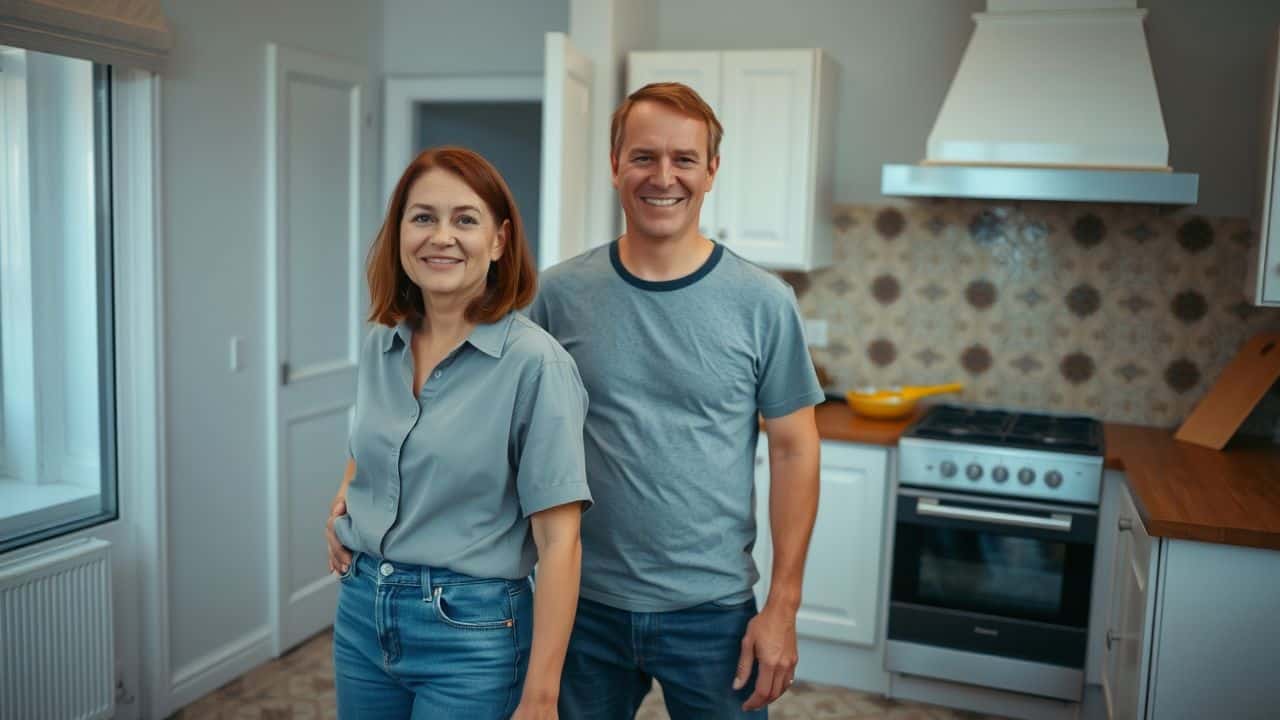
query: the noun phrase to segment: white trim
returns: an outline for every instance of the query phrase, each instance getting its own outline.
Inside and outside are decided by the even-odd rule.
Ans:
[[[400,175],[413,154],[414,109],[417,104],[427,102],[541,102],[543,98],[543,78],[539,75],[484,76],[416,76],[387,78],[384,95],[384,118],[385,126],[382,162],[384,182],[382,197],[389,197]]]
[[[179,668],[174,674],[170,694],[172,711],[183,707],[241,675],[272,659],[271,639],[272,633],[270,626],[261,626]],[[166,713],[153,717],[165,717],[170,713]]]
[[[164,479],[165,462],[164,371],[162,337],[164,309],[163,304],[161,227],[160,78],[144,71],[117,69],[113,76],[113,170],[117,413],[118,485],[121,522],[132,526],[140,581],[138,592],[141,627],[141,686],[134,689],[143,717],[164,718],[174,710],[169,673],[170,656],[166,494]]]

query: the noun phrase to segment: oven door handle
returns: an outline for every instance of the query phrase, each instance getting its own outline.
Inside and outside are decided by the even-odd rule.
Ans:
[[[1070,532],[1072,528],[1072,516],[1067,514],[1053,514],[1049,517],[1030,516],[1017,513],[944,505],[937,498],[917,497],[916,511],[921,515],[1002,524],[1007,525],[1065,532]]]

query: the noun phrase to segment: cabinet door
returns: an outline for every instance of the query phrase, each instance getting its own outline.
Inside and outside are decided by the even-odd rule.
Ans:
[[[809,550],[804,577],[802,603],[797,618],[797,633],[818,638],[867,645],[874,645],[877,602],[883,544],[888,451],[884,448],[837,443],[823,443],[821,473],[821,492],[818,514]]]
[[[813,51],[747,51],[723,53],[723,123],[726,129],[719,179],[719,216],[728,246],[749,260],[773,268],[804,268],[807,264],[806,243],[810,233],[808,203],[816,191],[810,150],[815,136],[815,84],[817,53]]]
[[[714,51],[694,52],[631,52],[628,59],[628,75],[626,91],[628,95],[646,84],[657,82],[680,82],[690,87],[704,99],[723,123],[721,100],[721,53]],[[719,187],[718,182],[704,198],[700,219],[700,232],[706,237],[723,240],[723,235],[716,234],[720,226],[717,219]],[[625,216],[619,226],[625,228]]]
[[[767,598],[772,564],[772,549],[770,532],[769,511],[770,473],[768,458],[768,437],[762,433],[759,438],[755,459],[755,481],[757,536],[753,551],[753,555],[760,577],[754,588],[758,604],[761,608]]]
[[[1146,532],[1127,491],[1122,494],[1122,503],[1119,519],[1121,533],[1116,546],[1116,580],[1113,586],[1113,602],[1108,631],[1106,672],[1104,678],[1105,690],[1111,717],[1117,720],[1143,717],[1145,713],[1147,668],[1149,660],[1148,621],[1154,598],[1151,587],[1158,548]]]
[[[1257,220],[1258,244],[1247,278],[1249,292],[1260,305],[1280,305],[1280,70],[1280,30],[1274,38],[1268,61],[1264,106],[1266,113],[1262,120],[1263,135],[1260,147],[1262,151],[1260,181],[1259,216]]]

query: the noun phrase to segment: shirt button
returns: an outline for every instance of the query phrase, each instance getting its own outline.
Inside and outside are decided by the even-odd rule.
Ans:
[[[385,577],[388,577],[394,573],[394,568],[392,564],[385,562],[379,568],[380,574]]]
[[[434,377],[439,378],[442,376],[442,371],[437,369],[434,373]]]

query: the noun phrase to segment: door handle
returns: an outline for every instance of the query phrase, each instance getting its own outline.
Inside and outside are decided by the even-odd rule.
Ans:
[[[1123,516],[1118,519],[1118,531],[1123,532],[1127,532],[1132,530],[1132,519]]]
[[[1113,630],[1109,628],[1106,633],[1105,638],[1105,645],[1107,650],[1111,650],[1114,644],[1118,643],[1120,639],[1118,634],[1116,634]]]
[[[1018,513],[942,505],[937,498],[920,497],[917,501],[916,509],[919,514],[937,517],[966,520],[1040,529],[1070,532],[1072,527],[1072,516],[1064,514],[1053,514],[1049,517],[1023,515]]]

